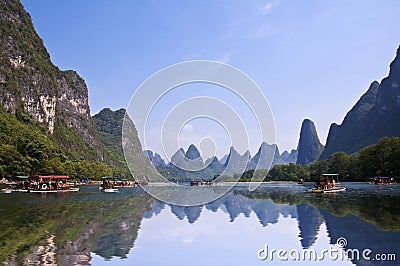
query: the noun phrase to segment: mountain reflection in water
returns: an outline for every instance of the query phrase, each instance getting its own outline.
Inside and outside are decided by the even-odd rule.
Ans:
[[[2,218],[0,234],[0,260],[9,265],[47,264],[56,265],[103,265],[107,260],[107,265],[135,264],[144,265],[181,265],[190,260],[190,265],[216,265],[228,263],[232,265],[260,265],[266,263],[257,259],[257,250],[267,244],[276,249],[289,249],[325,248],[336,243],[337,238],[345,237],[349,243],[345,248],[362,250],[368,248],[377,253],[396,253],[397,262],[383,262],[359,260],[333,262],[324,260],[323,264],[390,265],[399,265],[400,228],[399,217],[400,185],[374,186],[358,183],[346,184],[349,188],[348,192],[331,195],[305,194],[307,187],[289,183],[269,183],[252,192],[242,185],[235,187],[232,191],[218,199],[205,205],[186,207],[166,204],[152,198],[139,188],[123,188],[120,193],[110,194],[98,192],[95,186],[81,186],[81,192],[59,195],[37,195],[18,193],[0,195],[0,214]]]

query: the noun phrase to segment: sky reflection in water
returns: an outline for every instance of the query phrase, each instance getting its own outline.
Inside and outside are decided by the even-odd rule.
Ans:
[[[338,237],[348,237],[348,247],[363,249],[368,247],[380,251],[386,251],[397,252],[400,236],[398,232],[385,232],[355,216],[350,214],[340,217],[331,214],[325,208],[317,208],[308,204],[277,204],[271,198],[261,199],[249,198],[239,194],[231,193],[214,202],[203,206],[189,207],[171,206],[157,201],[153,202],[151,210],[145,213],[134,247],[129,253],[126,259],[114,258],[107,262],[96,254],[92,254],[92,265],[248,265],[278,265],[283,264],[308,265],[312,264],[337,265],[365,265],[367,261],[356,261],[332,260],[326,255],[323,261],[287,261],[280,261],[276,256],[273,261],[268,259],[264,261],[257,258],[257,251],[267,244],[269,248],[290,250],[295,248],[301,252],[304,248],[316,249],[318,255],[330,246],[339,250],[343,250],[335,244]],[[327,196],[323,200],[335,200],[345,196]],[[355,184],[354,188],[355,194],[361,188]],[[384,265],[397,265],[386,261]],[[376,194],[375,187],[370,193]],[[387,193],[386,189],[383,194]]]
[[[257,265],[308,265],[312,264],[335,265],[399,265],[400,253],[400,185],[374,186],[362,183],[347,183],[348,191],[334,195],[320,195],[304,193],[311,184],[300,186],[294,183],[269,183],[250,193],[242,183],[220,199],[202,206],[186,207],[169,205],[153,199],[139,188],[124,188],[118,193],[109,194],[98,191],[97,186],[82,186],[80,192],[60,195],[33,195],[26,193],[0,194],[0,214],[2,218],[0,225],[0,259],[12,265],[20,265],[28,261],[38,264],[43,263],[49,254],[43,251],[50,247],[54,251],[53,258],[59,265]],[[395,253],[398,260],[393,262],[331,260],[327,254],[324,261],[294,261],[286,255],[290,260],[282,263],[275,254],[274,260],[260,260],[256,252],[268,245],[269,250],[274,249],[296,250],[315,249],[319,256],[322,249],[339,248],[335,243],[339,237],[345,237],[348,243],[345,249],[370,249],[377,253]]]

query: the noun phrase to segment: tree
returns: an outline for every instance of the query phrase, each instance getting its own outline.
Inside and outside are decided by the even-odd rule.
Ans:
[[[350,156],[348,155],[344,152],[338,152],[333,154],[328,157],[327,164],[328,172],[331,173],[335,173],[339,174],[339,176],[345,180],[349,180],[352,176],[350,166]]]
[[[18,152],[14,146],[6,144],[2,144],[0,147],[0,163],[1,173],[2,177],[9,178],[16,175],[25,175],[29,174],[31,170],[31,166],[29,158],[24,157]]]
[[[308,179],[310,175],[308,170],[307,167],[299,164],[294,164],[292,163],[288,165],[275,165],[268,173],[267,178],[268,180],[283,181],[295,181],[301,179]]]
[[[379,175],[381,176],[400,177],[400,137],[386,137],[381,139],[375,144],[366,147],[359,151],[357,154],[350,156],[343,152],[334,153],[326,160],[313,163],[309,167],[310,173],[312,177],[318,176],[320,174],[330,172],[338,173],[343,179],[350,181],[365,181],[369,178]]]

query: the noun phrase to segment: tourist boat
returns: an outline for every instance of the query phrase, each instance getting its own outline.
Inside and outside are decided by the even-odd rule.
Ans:
[[[211,181],[190,181],[189,184],[189,186],[209,186],[213,185],[213,182]]]
[[[75,192],[79,191],[79,188],[71,188],[67,182],[68,176],[48,175],[47,176],[43,175],[34,175],[28,177],[28,189],[30,193],[54,193],[71,192]]]
[[[309,193],[332,193],[341,192],[346,190],[346,187],[334,187],[336,188],[324,189],[318,189],[314,188],[307,191]]]
[[[306,192],[311,193],[333,193],[346,191],[346,187],[342,186],[335,186],[338,182],[338,174],[324,174],[321,176],[317,178],[319,179],[315,182],[317,183],[315,188],[310,189]]]
[[[380,184],[394,184],[396,183],[394,178],[392,177],[376,176],[374,177],[369,179],[368,183],[371,184],[379,185]]]
[[[197,181],[191,181],[190,184],[190,186],[199,186],[199,183],[201,182]]]
[[[5,188],[1,190],[3,194],[4,193],[6,194],[10,194],[14,191],[13,190],[9,188]]]
[[[118,189],[116,188],[108,188],[100,190],[107,193],[113,193],[118,192]]]
[[[99,190],[105,192],[109,193],[113,193],[118,192],[118,188],[115,188],[115,182],[117,178],[115,177],[109,176],[106,176],[102,177],[102,179],[103,181],[99,188]]]
[[[2,190],[4,192],[2,193],[21,192],[29,192],[28,186],[29,182],[28,180],[28,176],[15,176],[11,178],[11,181],[7,182],[6,185],[10,186]]]
[[[114,188],[132,187],[135,183],[132,184],[132,182],[125,178],[120,178],[116,177],[114,180]]]

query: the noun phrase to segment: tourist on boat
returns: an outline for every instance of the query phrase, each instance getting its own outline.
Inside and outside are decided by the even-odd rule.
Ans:
[[[322,189],[323,187],[323,182],[321,176],[318,176],[316,182],[316,189]]]
[[[329,183],[328,179],[325,179],[325,184],[324,189],[329,189]]]
[[[336,187],[336,182],[334,178],[333,177],[331,181],[332,185],[331,183],[332,188]]]

